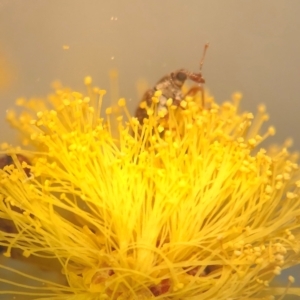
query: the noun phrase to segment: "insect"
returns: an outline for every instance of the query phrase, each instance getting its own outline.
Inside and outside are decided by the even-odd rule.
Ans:
[[[15,225],[12,220],[4,219],[0,218],[0,230],[3,230],[4,232],[11,233],[16,233],[17,231]],[[0,157],[0,169],[2,169],[6,166],[14,164],[12,157],[8,155],[5,155]],[[20,163],[25,162],[29,165],[29,161],[26,157],[22,156],[24,155],[16,154],[16,156]],[[12,209],[16,212],[22,213],[22,210],[16,207]],[[29,176],[30,171],[28,168],[24,168],[24,170],[27,176]],[[0,246],[0,253],[4,251],[7,247]]]
[[[14,164],[12,157],[8,155],[3,155],[5,156],[0,157],[0,169],[2,169],[6,166]],[[16,154],[16,156],[20,163],[25,162],[29,165],[30,164],[28,159],[24,156],[19,154]],[[30,170],[28,168],[24,168],[24,170],[27,176],[31,175],[30,174]]]
[[[202,105],[204,108],[204,91],[202,86],[205,82],[201,72],[206,52],[209,45],[207,42],[204,47],[203,55],[200,62],[200,72],[191,72],[185,69],[180,69],[169,74],[160,79],[157,83],[153,88],[148,90],[144,95],[136,111],[135,116],[138,120],[141,125],[144,118],[148,118],[147,111],[144,107],[141,107],[141,103],[146,102],[147,106],[150,106],[152,102],[152,98],[157,90],[162,92],[162,94],[159,98],[158,111],[166,107],[166,103],[169,98],[173,98],[173,104],[178,105],[185,97],[190,95],[194,95],[198,92],[202,92]],[[196,83],[197,85],[193,87],[183,96],[182,87],[187,79],[188,79]]]

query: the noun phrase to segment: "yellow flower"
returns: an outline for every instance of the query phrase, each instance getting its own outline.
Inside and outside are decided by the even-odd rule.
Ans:
[[[266,133],[261,133],[261,126],[268,118],[262,105],[255,117],[250,113],[240,113],[238,107],[241,95],[235,94],[232,101],[217,105],[212,97],[206,97],[206,108],[202,108],[198,97],[188,98],[181,102],[181,107],[173,106],[171,98],[167,102],[167,110],[157,113],[157,93],[150,108],[144,106],[149,116],[142,125],[128,113],[124,99],[119,99],[118,106],[123,113],[115,118],[112,107],[105,110],[106,117],[101,117],[102,98],[106,91],[91,87],[91,78],[86,78],[87,95],[61,88],[45,101],[19,99],[16,103],[27,109],[18,118],[10,111],[8,118],[12,125],[20,130],[24,144],[36,148],[32,150],[14,149],[3,143],[3,153],[10,154],[15,164],[0,169],[0,217],[4,222],[14,221],[14,230],[9,231],[1,226],[0,245],[7,247],[5,255],[10,256],[12,248],[21,250],[24,256],[58,260],[68,283],[66,286],[55,284],[32,288],[28,285],[26,294],[45,299],[221,299],[272,299],[273,294],[300,293],[297,288],[272,288],[268,286],[281,270],[300,263],[300,173],[297,163],[297,155],[289,153],[285,146],[266,150],[259,145],[276,131],[271,126]],[[20,155],[28,157],[30,162],[20,162]],[[118,134],[113,132],[115,120]],[[289,277],[290,285],[295,280]]]

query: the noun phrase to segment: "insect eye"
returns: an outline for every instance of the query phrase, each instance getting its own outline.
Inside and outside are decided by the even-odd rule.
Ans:
[[[176,78],[176,79],[183,82],[187,79],[187,75],[183,72],[178,72],[178,74],[177,72],[175,76]]]

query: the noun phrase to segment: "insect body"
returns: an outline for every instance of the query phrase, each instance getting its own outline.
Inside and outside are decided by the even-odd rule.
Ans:
[[[17,233],[17,229],[13,221],[12,220],[0,218],[0,231],[6,232],[9,233]],[[8,166],[14,164],[12,157],[8,155],[5,155],[0,157],[0,169],[2,169],[6,166]],[[20,163],[25,162],[29,165],[29,160],[25,157],[23,155],[17,154],[16,155],[17,158]],[[20,208],[16,207],[11,208],[14,212],[21,213],[23,212]],[[24,168],[24,170],[27,176],[29,176],[30,172],[29,168]],[[7,248],[3,246],[0,246],[0,253],[4,251]],[[0,211],[1,213],[1,208]]]
[[[152,98],[156,91],[161,91],[161,95],[159,98],[158,111],[166,107],[166,103],[169,98],[173,99],[173,104],[179,105],[182,100],[188,95],[193,95],[199,91],[203,92],[202,84],[206,83],[202,75],[201,70],[206,51],[208,44],[206,44],[204,50],[203,56],[200,63],[200,72],[194,73],[184,69],[180,69],[169,74],[165,76],[160,80],[157,83],[153,88],[148,90],[144,95],[142,99],[141,103],[145,102],[148,107],[152,104]],[[143,119],[148,117],[146,109],[142,106],[142,108],[140,104],[136,111],[135,116],[142,125]],[[191,88],[185,96],[182,92],[182,87],[187,79],[191,80],[197,84],[196,86]],[[204,102],[204,95],[202,95],[202,102]]]
[[[12,157],[7,155],[3,155],[5,156],[0,157],[0,169],[2,169],[6,166],[9,165],[14,164]],[[26,162],[28,165],[30,164],[28,159],[22,155],[18,154],[16,154],[16,156],[19,162],[22,164],[22,162]],[[30,170],[28,168],[24,168],[24,170],[27,176],[29,176]]]

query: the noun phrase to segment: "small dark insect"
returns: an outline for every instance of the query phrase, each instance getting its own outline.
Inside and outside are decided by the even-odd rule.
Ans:
[[[13,221],[5,219],[0,218],[0,229],[8,233],[15,233],[18,231],[17,230],[13,222]],[[3,155],[5,156],[0,157],[0,169],[2,169],[6,166],[14,164],[12,157],[8,155]],[[25,157],[23,155],[17,154],[16,156],[20,163],[25,162],[29,165],[29,160]],[[24,168],[25,173],[29,178],[30,172],[29,168]],[[14,207],[14,211],[21,213],[23,211],[16,207]],[[6,249],[6,247],[0,246],[0,253]]]
[[[12,157],[8,155],[3,155],[5,156],[0,157],[0,169],[2,169],[6,166],[14,164]],[[29,161],[25,156],[18,154],[16,154],[16,156],[20,163],[25,162],[29,165]],[[24,170],[26,174],[29,178],[30,175],[30,171],[29,168],[24,168]]]
[[[148,90],[144,95],[140,103],[146,102],[147,106],[150,106],[152,102],[152,98],[157,90],[163,93],[159,98],[158,111],[166,107],[166,103],[169,98],[173,98],[173,104],[178,105],[186,96],[190,95],[194,95],[198,92],[202,92],[202,104],[204,108],[204,91],[202,85],[206,82],[202,75],[201,71],[207,49],[210,44],[206,43],[204,49],[203,55],[200,64],[200,72],[196,73],[190,72],[184,69],[180,69],[169,74],[165,76],[160,80],[157,83],[153,88]],[[135,116],[142,125],[143,119],[148,117],[147,110],[139,105],[136,111]],[[182,93],[182,87],[187,79],[188,79],[196,83],[197,85],[193,87],[184,95]]]

